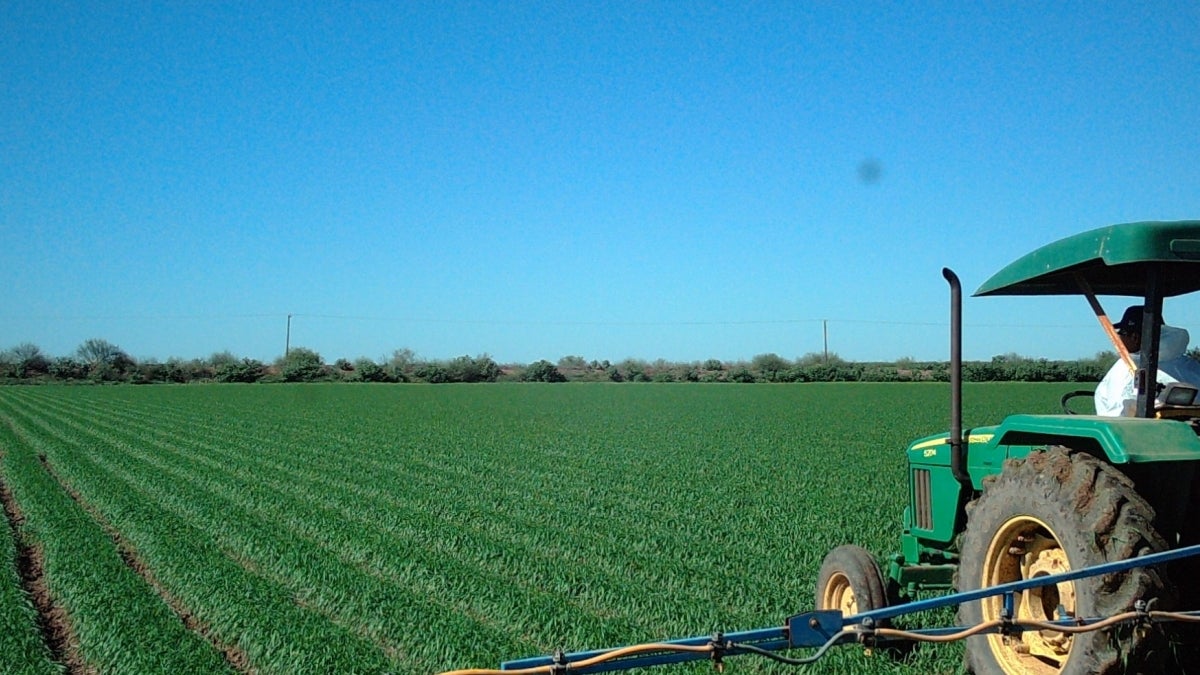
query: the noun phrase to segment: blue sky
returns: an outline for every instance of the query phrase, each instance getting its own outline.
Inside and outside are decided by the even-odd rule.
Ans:
[[[404,346],[429,359],[488,353],[502,363],[577,354],[589,359],[737,360],[772,351],[789,358],[828,348],[848,360],[947,359],[947,292],[940,268],[955,268],[969,292],[1006,263],[1043,243],[1118,221],[1200,219],[1200,5],[1193,3],[386,3],[51,3],[16,0],[0,23],[0,273],[0,349],[31,341],[52,355],[68,355],[87,337],[107,338],[137,358],[202,357],[220,350],[269,361],[283,352],[288,313],[292,344],[316,349],[326,358],[384,357]],[[1003,353],[1070,359],[1110,348],[1081,298],[967,298],[964,356],[979,360]],[[1170,299],[1165,317],[1200,336],[1200,299]],[[1118,317],[1126,300],[1101,298]]]

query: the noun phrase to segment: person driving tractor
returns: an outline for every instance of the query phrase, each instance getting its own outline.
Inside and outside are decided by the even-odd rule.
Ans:
[[[1158,382],[1163,385],[1173,382],[1182,382],[1200,386],[1200,363],[1188,356],[1187,351],[1190,335],[1186,329],[1164,324],[1160,328],[1160,344]],[[1122,359],[1118,359],[1106,374],[1096,389],[1094,399],[1097,415],[1115,416],[1132,414],[1129,404],[1136,400],[1134,373]],[[1113,326],[1136,365],[1141,347],[1143,306],[1137,305],[1127,308],[1121,320]]]

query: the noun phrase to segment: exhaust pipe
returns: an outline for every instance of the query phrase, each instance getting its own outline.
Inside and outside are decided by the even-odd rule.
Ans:
[[[950,335],[950,353],[951,414],[950,429],[948,442],[951,447],[950,465],[953,476],[966,487],[971,488],[971,479],[965,468],[965,458],[962,428],[962,358],[961,354],[962,332],[961,310],[962,300],[961,284],[957,275],[948,268],[943,268],[942,274],[950,286],[951,296]]]

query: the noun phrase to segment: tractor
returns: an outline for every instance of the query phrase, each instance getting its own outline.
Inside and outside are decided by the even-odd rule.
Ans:
[[[1012,414],[995,426],[962,428],[962,292],[958,278],[949,268],[942,271],[950,287],[950,431],[915,440],[906,448],[908,501],[903,513],[900,549],[881,565],[869,551],[850,543],[827,554],[817,576],[814,611],[790,616],[782,626],[504,662],[499,670],[455,671],[456,675],[592,673],[710,658],[718,667],[727,655],[756,654],[791,664],[811,664],[838,644],[856,642],[900,653],[913,640],[966,640],[966,669],[980,675],[1080,675],[1163,669],[1162,624],[1199,622],[1200,524],[1200,382],[1159,383],[1159,351],[1163,299],[1200,290],[1200,221],[1128,223],[1095,229],[1041,247],[998,271],[974,295],[1082,295],[1134,377],[1136,391],[1122,416],[1083,414],[1076,399],[1092,392],[1071,392],[1061,399],[1061,415]],[[1141,303],[1141,350],[1130,356],[1096,296],[1127,296]],[[890,626],[891,619],[914,612],[957,606],[958,626],[902,630]],[[775,652],[816,647],[816,652],[800,659],[781,656]],[[1185,653],[1197,649],[1194,635],[1179,641]]]
[[[1048,244],[1011,263],[982,284],[974,296],[1023,295],[1084,295],[1126,365],[1135,371],[1136,401],[1130,403],[1127,416],[1111,417],[1077,413],[1071,399],[1090,392],[1073,392],[1062,399],[1062,415],[1013,414],[994,426],[962,429],[961,384],[961,288],[952,270],[942,270],[951,288],[951,416],[949,432],[916,440],[907,447],[908,502],[903,514],[899,550],[881,567],[870,553],[853,545],[838,546],[826,556],[817,580],[816,607],[854,614],[912,600],[924,591],[971,591],[1200,543],[1200,407],[1195,383],[1158,383],[1158,365],[1163,298],[1200,290],[1200,221],[1127,223],[1092,230]],[[958,604],[958,623],[969,626],[995,620],[1049,621],[1075,617],[1105,617],[1133,609],[1140,600],[1164,609],[1196,600],[1193,558],[1154,568],[1145,567],[1022,590],[1006,601],[1000,595]],[[1152,632],[1116,627],[1078,634],[1046,630],[989,633],[967,637],[966,666],[977,674],[1058,673],[1076,675],[1122,671],[1130,663],[1143,664],[1155,648]],[[1131,296],[1142,303],[1141,350],[1135,358],[1129,355],[1095,296]]]

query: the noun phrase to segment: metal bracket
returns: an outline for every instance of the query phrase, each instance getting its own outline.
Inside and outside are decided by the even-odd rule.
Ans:
[[[1002,624],[999,630],[1000,634],[1006,636],[1010,636],[1021,633],[1021,629],[1014,624],[1015,606],[1015,593],[1011,591],[1004,593],[1002,597],[1002,609],[1000,617]]]
[[[843,630],[843,613],[839,610],[818,610],[788,617],[787,624],[788,629],[787,633],[789,647],[811,647],[823,644]]]
[[[864,651],[867,656],[871,656],[876,645],[876,621],[871,617],[866,617],[856,630],[858,642],[864,646]]]
[[[730,647],[730,642],[726,640],[722,632],[716,631],[708,643],[712,650],[711,659],[715,671],[719,673],[724,673],[724,664],[723,659],[725,654]]]
[[[550,671],[551,675],[567,675],[570,665],[565,654],[562,649],[557,649],[552,656],[552,661],[550,665]]]

